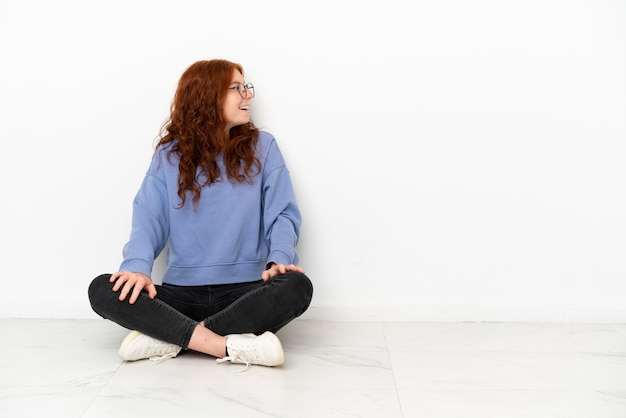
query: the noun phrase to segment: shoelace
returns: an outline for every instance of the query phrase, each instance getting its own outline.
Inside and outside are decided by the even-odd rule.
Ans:
[[[176,357],[178,353],[175,353],[171,352],[160,356],[153,356],[149,358],[149,360],[154,362],[159,363],[168,359]]]
[[[251,363],[249,356],[250,356],[250,353],[237,351],[234,355],[232,355],[221,358],[216,359],[216,363],[223,363],[227,361],[231,361],[231,363],[240,362],[245,363],[245,367],[236,373],[240,373],[247,370]]]
[[[165,360],[173,358],[177,356],[180,348],[176,351],[171,351],[169,344],[167,347],[163,346],[167,343],[154,339],[149,341],[149,345],[147,349],[149,351],[155,351],[156,353],[148,358],[153,362],[160,363]],[[160,351],[163,352],[166,348],[170,350],[163,355],[156,354]]]

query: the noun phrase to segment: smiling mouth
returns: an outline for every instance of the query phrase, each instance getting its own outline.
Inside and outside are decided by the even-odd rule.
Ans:
[[[240,106],[239,109],[242,110],[249,110],[249,106]]]

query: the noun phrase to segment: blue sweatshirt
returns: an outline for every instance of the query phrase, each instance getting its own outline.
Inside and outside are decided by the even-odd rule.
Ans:
[[[261,131],[256,151],[263,169],[250,183],[233,183],[226,179],[223,161],[219,160],[222,176],[221,181],[202,188],[200,199],[195,209],[189,192],[184,207],[177,209],[181,201],[178,195],[178,157],[174,152],[169,159],[167,155],[173,143],[161,146],[156,150],[149,168],[133,203],[132,227],[130,239],[124,247],[120,271],[140,272],[150,277],[154,261],[169,242],[163,283],[187,286],[235,283],[259,280],[267,263],[297,264],[298,258],[295,248],[298,241],[301,217],[295,198],[289,173],[275,139],[271,134]]]

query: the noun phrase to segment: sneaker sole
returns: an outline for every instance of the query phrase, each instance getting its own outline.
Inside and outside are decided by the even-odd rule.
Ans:
[[[133,331],[127,335],[123,341],[118,352],[118,356],[124,360],[129,361],[133,361],[125,358],[126,351],[128,347],[134,339],[141,335],[141,333],[137,331]]]

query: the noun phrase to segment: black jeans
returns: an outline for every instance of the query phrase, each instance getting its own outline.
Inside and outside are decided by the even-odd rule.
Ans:
[[[118,299],[121,289],[113,293],[112,288],[114,284],[109,282],[111,274],[104,274],[97,277],[91,282],[88,292],[91,305],[94,311],[101,316],[129,329],[138,331],[160,340],[178,345],[187,350],[191,336],[199,322],[203,322],[205,327],[220,335],[249,333],[260,334],[268,330],[275,332],[306,311],[311,301],[313,292],[312,283],[306,275],[296,272],[289,272],[276,276],[265,283],[261,280],[247,283],[203,286],[192,286],[156,285],[157,294],[155,299],[150,299],[144,290],[133,305]]]

